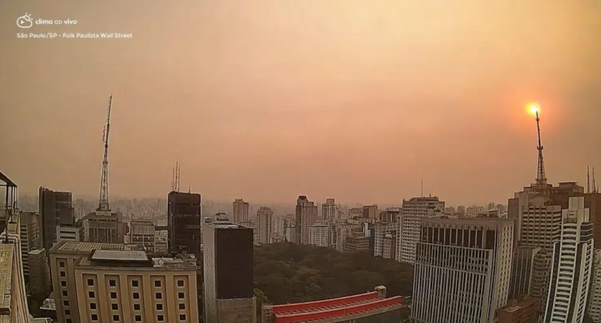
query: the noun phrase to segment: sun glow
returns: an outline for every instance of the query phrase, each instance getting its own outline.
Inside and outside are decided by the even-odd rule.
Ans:
[[[535,115],[535,114],[540,112],[540,108],[538,104],[534,103],[532,103],[528,105],[528,110],[531,114]]]

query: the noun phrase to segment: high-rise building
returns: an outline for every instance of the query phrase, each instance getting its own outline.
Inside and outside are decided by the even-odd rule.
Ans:
[[[254,283],[253,258],[253,229],[232,223],[223,222],[203,224],[204,294],[204,322],[256,323],[256,303],[253,292]]]
[[[377,222],[374,226],[374,234],[373,238],[374,244],[374,256],[383,256],[384,242],[385,237],[394,231],[396,235],[398,228],[398,222]]]
[[[56,227],[62,224],[73,224],[75,220],[74,217],[74,210],[72,204],[72,193],[68,192],[62,192],[54,191],[40,186],[39,191],[39,211],[41,228],[42,247],[48,251],[56,241]]]
[[[260,207],[257,213],[257,217],[258,225],[257,223],[258,239],[258,243],[265,244],[272,242],[273,228],[273,211],[268,207]]]
[[[512,275],[510,283],[509,299],[517,299],[521,295],[532,295],[531,287],[533,280],[533,276],[535,272],[535,264],[536,258],[541,249],[540,247],[524,246],[519,246],[514,252],[512,264]],[[540,292],[536,293],[540,295]]]
[[[156,254],[155,247],[155,225],[153,221],[149,220],[130,220],[130,243],[140,246],[148,253]]]
[[[274,235],[280,240],[285,240],[286,238],[286,233],[288,229],[289,228],[293,226],[295,221],[295,216],[291,214],[290,215],[284,216],[278,216],[276,217],[274,223]]]
[[[314,224],[310,228],[309,236],[310,234],[310,244],[315,246],[324,247],[329,247],[329,226],[324,224]]]
[[[310,244],[310,226],[316,222],[317,218],[317,207],[313,202],[309,201],[306,196],[299,196],[297,200],[296,209],[296,243],[303,244]]]
[[[382,246],[382,254],[381,256],[385,259],[394,259],[396,254],[397,243],[396,238],[397,240],[397,232],[398,231],[394,230],[384,236]]]
[[[82,241],[85,234],[84,226],[71,226],[61,225],[56,228],[57,243],[63,241]]]
[[[596,249],[595,247],[594,254],[590,290],[587,312],[588,314],[594,322],[601,322],[601,249]]]
[[[151,258],[143,251],[93,250],[90,254],[80,257],[73,265],[77,302],[83,305],[78,307],[79,322],[84,323],[109,322],[171,322],[194,323],[198,322],[196,267],[196,258]]]
[[[420,237],[420,227],[422,219],[426,218],[443,216],[445,209],[445,202],[438,199],[438,197],[418,197],[407,200],[403,200],[399,224],[397,244],[398,244],[396,261],[411,263],[415,260],[416,249],[416,245]]]
[[[29,252],[41,248],[41,238],[39,224],[39,216],[34,212],[20,212],[20,233],[22,257],[23,269],[25,280],[29,281],[29,261],[28,263]]]
[[[566,322],[583,323],[592,271],[593,257],[593,225],[589,218],[589,209],[584,207],[584,197],[570,197],[568,209],[563,209],[559,235],[554,241],[553,260],[548,300],[546,305],[545,318],[545,323],[558,322]]]
[[[124,243],[127,230],[127,223],[123,222],[122,213],[118,212],[104,211],[95,211],[87,215],[82,219],[84,231],[84,241],[88,242],[109,243]]]
[[[336,203],[334,198],[328,198],[327,200],[326,198],[326,203],[322,204],[322,220],[331,222],[336,220],[337,218],[338,220],[338,207]]]
[[[377,219],[379,216],[378,205],[366,205],[362,207],[362,214],[363,218],[370,219]]]
[[[242,199],[235,199],[233,203],[233,217],[232,221],[238,224],[247,223],[250,221],[249,216],[249,202],[246,202]]]
[[[414,266],[414,283],[411,315],[415,323],[459,322],[466,323],[487,323],[494,322],[496,311],[507,303],[513,246],[513,237],[514,221],[510,219],[483,218],[450,219],[446,218],[423,218]]]
[[[196,193],[186,193],[173,191],[168,194],[168,241],[169,253],[176,254],[184,253],[193,254],[199,259],[201,252],[201,195]]]
[[[29,252],[28,259],[28,263],[30,271],[29,283],[32,301],[35,301],[34,304],[41,305],[51,292],[51,282],[48,261],[48,257],[45,249],[36,249]]]

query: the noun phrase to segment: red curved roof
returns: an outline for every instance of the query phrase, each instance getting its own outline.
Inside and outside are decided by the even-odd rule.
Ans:
[[[399,296],[380,300],[373,300],[375,301],[361,304],[342,307],[322,310],[316,309],[318,310],[303,313],[283,314],[276,314],[275,323],[295,323],[329,319],[337,317],[341,317],[358,314],[358,313],[371,311],[388,307],[400,305],[402,304],[402,298]],[[291,304],[294,305],[306,304],[304,302],[299,304]]]
[[[328,308],[334,308],[347,306],[354,304],[371,300],[377,300],[378,294],[376,291],[367,293],[337,298],[324,300],[309,302],[280,305],[273,306],[272,310],[274,314],[292,313],[299,312],[306,312],[312,310]]]

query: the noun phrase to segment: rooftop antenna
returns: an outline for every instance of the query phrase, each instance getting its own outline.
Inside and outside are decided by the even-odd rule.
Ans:
[[[599,187],[596,186],[595,177],[594,166],[592,169],[592,184],[594,188],[593,191],[593,193],[599,193]]]
[[[110,117],[112,102],[112,93],[109,98],[107,113],[107,121],[103,131],[104,152],[102,164],[102,169],[100,187],[99,205],[97,211],[110,211],[109,196],[109,170],[108,153],[109,141],[110,121]]]
[[[179,191],[180,189],[181,171],[180,166],[178,161],[177,163],[176,161],[176,168],[175,181],[175,185],[176,191],[180,192]]]
[[[537,135],[538,143],[537,147],[538,155],[538,165],[537,172],[536,183],[539,188],[544,188],[547,184],[547,179],[545,173],[544,163],[543,156],[543,147],[541,138],[540,121],[539,113],[540,109],[536,103],[530,106],[531,113],[532,111],[535,115],[536,119],[535,117],[537,128]]]
[[[587,193],[591,193],[590,182],[589,166],[587,166]]]

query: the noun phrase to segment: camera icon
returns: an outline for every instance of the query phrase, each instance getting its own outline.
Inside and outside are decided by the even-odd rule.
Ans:
[[[33,25],[33,20],[31,16],[31,14],[25,13],[25,15],[18,17],[16,23],[19,28],[28,29],[26,28],[31,28]]]

